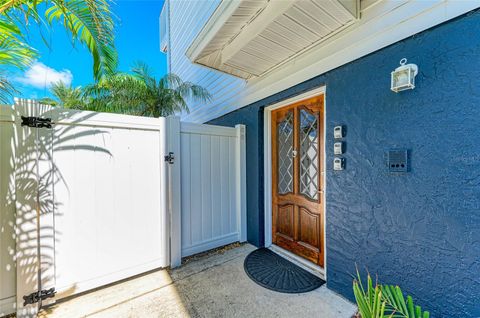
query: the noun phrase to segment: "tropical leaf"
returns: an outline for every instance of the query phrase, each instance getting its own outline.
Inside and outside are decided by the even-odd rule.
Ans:
[[[381,289],[383,293],[383,297],[385,300],[387,305],[386,308],[386,312],[391,313],[393,317],[412,318],[429,318],[429,311],[422,311],[421,307],[417,305],[414,305],[412,296],[407,296],[406,302],[402,291],[399,286],[387,285],[382,285]]]
[[[23,41],[19,41],[17,46],[11,41],[16,41],[20,34],[20,26],[25,29],[29,24],[28,20],[33,20],[37,24],[50,26],[55,22],[61,23],[70,34],[73,42],[79,41],[87,47],[93,58],[93,71],[96,81],[103,76],[113,74],[117,66],[117,55],[114,44],[115,19],[110,10],[110,0],[0,0],[0,19],[10,27],[15,25],[17,29],[12,29],[7,33],[2,32],[5,41],[4,45],[15,53],[24,58],[17,61],[0,55],[0,64],[8,64],[16,66],[24,66],[29,65],[35,56],[31,56],[28,61],[28,54],[35,51]],[[39,4],[44,4],[46,8],[45,14],[46,22],[41,18],[39,10]]]
[[[378,284],[373,285],[373,281],[369,273],[367,276],[367,290],[364,289],[359,271],[357,270],[357,277],[353,283],[353,288],[354,294],[358,307],[360,313],[362,318],[380,318],[387,317],[383,314],[385,314],[386,302],[382,296],[382,290]]]
[[[168,74],[158,80],[152,75],[153,73],[149,66],[142,62],[138,62],[133,66],[131,74],[120,73],[102,78],[99,82],[88,86],[84,90],[84,94],[86,98],[90,100],[90,107],[97,111],[115,112],[154,117],[167,116],[182,112],[188,112],[188,101],[207,102],[212,98],[206,89],[202,87],[189,82],[182,81],[180,77],[174,74]]]
[[[0,103],[4,103],[5,104],[9,103],[14,96],[14,94],[18,92],[8,80],[7,78],[3,77],[0,76]]]
[[[39,103],[44,105],[59,106],[59,102],[52,98],[46,97],[38,100]]]
[[[399,286],[387,285],[381,285],[376,282],[374,286],[371,275],[367,273],[367,289],[364,288],[362,282],[360,274],[357,268],[357,275],[353,282],[353,289],[359,312],[362,318],[381,318],[385,317],[394,318],[429,318],[429,311],[422,311],[421,307],[413,304],[413,299],[411,296],[407,296],[406,302],[404,296]]]
[[[105,0],[51,0],[52,6],[46,10],[45,14],[49,23],[56,21],[63,23],[64,27],[70,32],[73,38],[78,40],[88,48],[93,57],[93,69],[95,78],[99,80],[102,76],[113,74],[117,67],[117,55],[114,44],[114,34],[115,24],[110,10],[109,1]]]
[[[87,104],[84,99],[82,87],[76,87],[68,86],[64,83],[60,81],[51,85],[50,91],[56,99],[53,104],[51,98],[45,98],[40,101],[43,103],[48,104],[56,106],[57,105],[65,108],[76,109],[85,109]]]
[[[23,69],[30,65],[37,56],[37,52],[31,47],[25,43],[20,30],[16,25],[0,16],[0,64],[4,65],[8,65]]]

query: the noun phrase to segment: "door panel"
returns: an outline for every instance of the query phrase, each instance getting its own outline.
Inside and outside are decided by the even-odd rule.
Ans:
[[[290,105],[272,112],[272,214],[272,239],[273,243],[307,259],[323,267],[324,244],[323,239],[323,180],[323,95]]]
[[[278,207],[277,229],[279,234],[283,234],[286,238],[294,239],[294,207],[291,203],[287,205]]]
[[[318,125],[318,117],[307,109],[299,109],[300,119],[299,135],[300,145],[300,151],[299,156],[300,166],[300,193],[308,199],[317,200],[319,196],[318,189],[319,164]]]
[[[299,241],[304,243],[308,245],[315,250],[317,246],[319,246],[320,241],[319,224],[320,226],[319,218],[319,214],[315,214],[304,208],[300,206],[299,211]]]
[[[293,111],[289,111],[285,115],[277,125],[278,147],[278,194],[284,194],[293,192],[293,166],[294,162],[293,157],[294,137],[293,124]]]

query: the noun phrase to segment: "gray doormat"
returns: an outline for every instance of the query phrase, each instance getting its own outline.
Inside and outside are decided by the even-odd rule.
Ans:
[[[256,283],[268,289],[284,293],[302,293],[311,291],[323,285],[325,281],[289,261],[266,248],[260,248],[250,253],[246,258],[244,262],[244,269],[248,276]]]

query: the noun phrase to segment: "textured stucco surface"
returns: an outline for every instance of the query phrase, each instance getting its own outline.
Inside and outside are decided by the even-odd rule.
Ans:
[[[223,125],[247,124],[247,138],[248,240],[257,245],[263,245],[263,122],[261,115],[263,107],[322,85],[327,87],[326,107],[327,205],[326,209],[327,277],[328,287],[352,299],[351,280],[356,265],[376,274],[381,282],[398,284],[436,317],[480,317],[480,12],[476,11],[438,26],[275,95],[210,122]],[[403,56],[420,68],[416,90],[395,94],[389,90],[389,75]],[[333,127],[338,124],[346,125],[347,131],[346,171],[337,172],[332,171],[333,149]],[[409,148],[411,161],[410,172],[405,174],[388,174],[385,162],[385,152],[392,148]]]

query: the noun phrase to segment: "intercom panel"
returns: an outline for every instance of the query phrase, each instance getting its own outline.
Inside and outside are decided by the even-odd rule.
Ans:
[[[408,172],[409,165],[408,154],[408,150],[402,149],[393,149],[388,151],[387,161],[388,167],[390,172]]]
[[[333,167],[335,171],[339,171],[344,170],[345,164],[345,160],[344,158],[336,157],[334,158]]]

